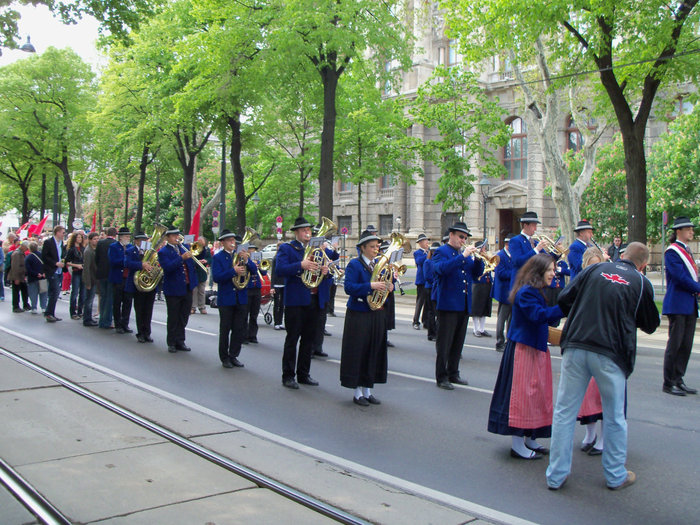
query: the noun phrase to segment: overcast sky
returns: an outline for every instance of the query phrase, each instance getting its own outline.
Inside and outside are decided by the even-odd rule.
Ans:
[[[105,65],[106,60],[100,56],[95,46],[98,35],[98,23],[93,17],[85,17],[76,25],[65,25],[53,17],[45,6],[18,6],[14,8],[22,14],[19,23],[19,31],[21,39],[20,45],[25,43],[28,34],[31,38],[31,42],[39,53],[51,46],[61,49],[70,47],[97,71],[100,65]],[[2,55],[0,59],[0,67],[27,56],[25,52],[17,50],[2,49]]]

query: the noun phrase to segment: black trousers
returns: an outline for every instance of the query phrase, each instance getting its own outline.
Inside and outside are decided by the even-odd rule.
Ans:
[[[682,382],[686,371],[692,348],[697,319],[696,315],[668,314],[669,322],[669,337],[665,351],[664,362],[664,385],[669,387]]]
[[[334,305],[337,289],[337,285],[334,281],[332,285],[331,283],[330,291],[330,295],[329,300],[326,305],[326,310],[328,314],[333,314],[334,316]]]
[[[311,298],[311,303],[307,306],[285,306],[285,327],[287,332],[284,345],[282,365],[282,380],[293,379],[296,375],[298,379],[305,379],[309,377],[312,348],[318,324],[320,313],[318,298],[314,293]],[[298,359],[297,356],[297,342],[299,342]]]
[[[240,355],[241,347],[244,339],[246,327],[246,320],[248,313],[248,305],[232,305],[230,306],[218,306],[220,320],[219,329],[219,356],[221,361],[232,360]]]
[[[436,301],[429,299],[427,300],[425,307],[429,313],[427,313],[428,317],[427,329],[428,331],[427,336],[430,338],[436,338],[437,334],[436,308]],[[430,290],[427,291],[430,293]]]
[[[181,347],[185,345],[185,329],[187,325],[190,313],[192,302],[192,293],[187,293],[183,296],[170,296],[166,295],[167,319],[167,334],[166,338],[168,346]]]
[[[145,292],[136,291],[133,296],[133,301],[137,331],[137,335],[140,335],[144,337],[150,337],[151,333],[151,326],[152,316],[156,292],[155,289],[153,291]]]
[[[459,364],[469,319],[466,311],[453,311],[437,310],[437,317],[436,362],[436,382],[440,382],[455,379],[460,376],[459,369]]]
[[[128,327],[132,306],[133,294],[124,291],[125,286],[124,282],[113,285],[113,316],[115,328],[127,329]]]
[[[312,347],[312,354],[323,350],[324,334],[328,313],[326,309],[322,309],[319,313],[318,317],[316,330]]]
[[[284,292],[285,288],[283,287],[274,287],[273,306],[273,316],[274,320],[273,324],[276,326],[283,324],[284,306]]]
[[[509,328],[512,311],[512,304],[505,302],[499,302],[497,314],[496,341],[496,348],[505,348],[506,340],[505,334],[507,333],[506,328],[506,323]]]
[[[260,312],[261,300],[261,288],[249,288],[247,292],[247,325],[244,329],[248,339],[257,339],[258,327],[257,318]]]
[[[416,302],[413,319],[413,325],[418,324],[421,320],[421,312],[422,314],[422,321],[425,326],[427,318],[423,310],[425,306],[426,298],[425,288],[424,285],[416,285],[417,291]],[[429,295],[428,298],[429,301]]]
[[[28,299],[28,290],[27,283],[23,280],[20,284],[16,284],[12,281],[12,301],[13,309],[20,309],[20,294],[22,301],[22,308],[29,308],[30,306]]]

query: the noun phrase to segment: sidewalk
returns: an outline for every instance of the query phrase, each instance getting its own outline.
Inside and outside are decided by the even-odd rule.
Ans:
[[[114,524],[267,523],[327,523],[330,519],[207,461],[128,420],[88,400],[6,356],[0,354],[0,456],[73,522]],[[464,511],[355,472],[256,435],[212,413],[181,404],[2,331],[0,347],[21,356],[227,458],[372,523],[487,523]],[[5,525],[35,522],[26,510],[0,488],[0,505]]]

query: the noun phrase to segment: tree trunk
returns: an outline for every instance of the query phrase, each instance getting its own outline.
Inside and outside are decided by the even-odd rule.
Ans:
[[[239,234],[243,235],[246,225],[246,209],[247,199],[245,194],[244,181],[244,175],[241,164],[241,155],[242,147],[240,113],[236,113],[227,120],[232,133],[231,138],[231,144],[230,159],[234,181],[234,188],[236,204],[236,229]]]
[[[160,204],[159,200],[160,194],[160,171],[157,167],[156,172],[156,186],[155,190],[156,196],[155,194],[156,199],[155,210],[155,218],[156,222],[160,223]]]
[[[144,191],[146,179],[146,174],[148,163],[148,158],[150,149],[148,145],[144,145],[139,169],[139,175],[137,201],[137,208],[134,231],[138,232],[142,231],[144,195]]]
[[[626,181],[628,196],[628,242],[638,241],[646,244],[647,219],[646,212],[647,190],[647,172],[644,145],[643,132],[637,134],[635,129],[626,131],[621,128],[625,155],[625,161]]]
[[[319,71],[322,78],[324,91],[324,108],[323,127],[321,135],[321,145],[319,179],[319,221],[321,216],[333,217],[333,163],[336,117],[336,93],[339,76],[342,71],[338,72],[333,67],[323,66]]]
[[[304,186],[303,186],[305,178],[304,174],[304,170],[303,166],[299,168],[300,175],[299,196],[299,200],[298,215],[299,217],[303,216],[304,212]]]
[[[20,187],[22,194],[22,209],[21,214],[22,218],[20,223],[23,224],[29,221],[30,210],[29,203],[29,185],[27,184],[20,183]]]
[[[44,171],[42,172],[41,195],[41,200],[40,221],[44,218],[46,207],[46,172]]]
[[[66,228],[69,232],[73,231],[72,223],[74,222],[76,212],[75,193],[71,176],[68,167],[68,161],[67,156],[64,156],[61,165],[61,169],[63,176],[64,187],[66,191],[69,209],[68,216],[66,223]]]

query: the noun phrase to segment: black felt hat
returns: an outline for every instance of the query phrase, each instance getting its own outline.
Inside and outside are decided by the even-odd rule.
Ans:
[[[131,235],[131,232],[130,232],[128,227],[124,226],[120,228],[119,229],[117,234],[118,236],[127,235]]]
[[[134,239],[148,239],[148,237],[144,232],[140,231],[134,235]]]
[[[361,234],[356,246],[359,247],[368,242],[374,240],[381,241],[381,238],[376,235],[368,230],[364,230]]]
[[[594,229],[588,220],[581,220],[574,229],[575,233],[577,231],[589,230],[588,229],[592,230]]]
[[[695,227],[695,225],[691,222],[689,218],[685,216],[680,216],[675,218],[673,225],[670,228],[674,230],[687,227]]]
[[[369,232],[373,234],[379,233],[378,232],[377,228],[373,225],[368,225],[365,231]]]
[[[222,241],[228,238],[235,237],[237,236],[229,230],[228,229],[224,229],[221,233],[218,238],[219,241]]]
[[[418,237],[416,242],[418,243],[424,240],[431,240],[423,233],[421,233]]]
[[[441,239],[443,243],[446,243],[449,239],[449,229],[443,233],[442,239]]]
[[[509,243],[512,237],[510,236],[512,235],[507,235],[504,240],[504,243]]]
[[[458,221],[453,224],[448,230],[450,232],[460,232],[464,233],[468,236],[471,236],[469,230],[464,222]]]
[[[440,243],[438,242],[433,242],[430,247],[430,251],[434,251],[438,249],[440,247]]]
[[[170,235],[174,234],[178,235],[181,233],[179,229],[172,226],[167,230],[166,229],[165,235]]]
[[[520,219],[521,224],[522,223],[536,223],[540,224],[541,222],[538,218],[537,213],[535,212],[530,211],[526,211]]]
[[[312,227],[312,224],[307,221],[303,216],[301,216],[296,218],[294,224],[289,230],[293,231],[300,228],[308,227]]]

